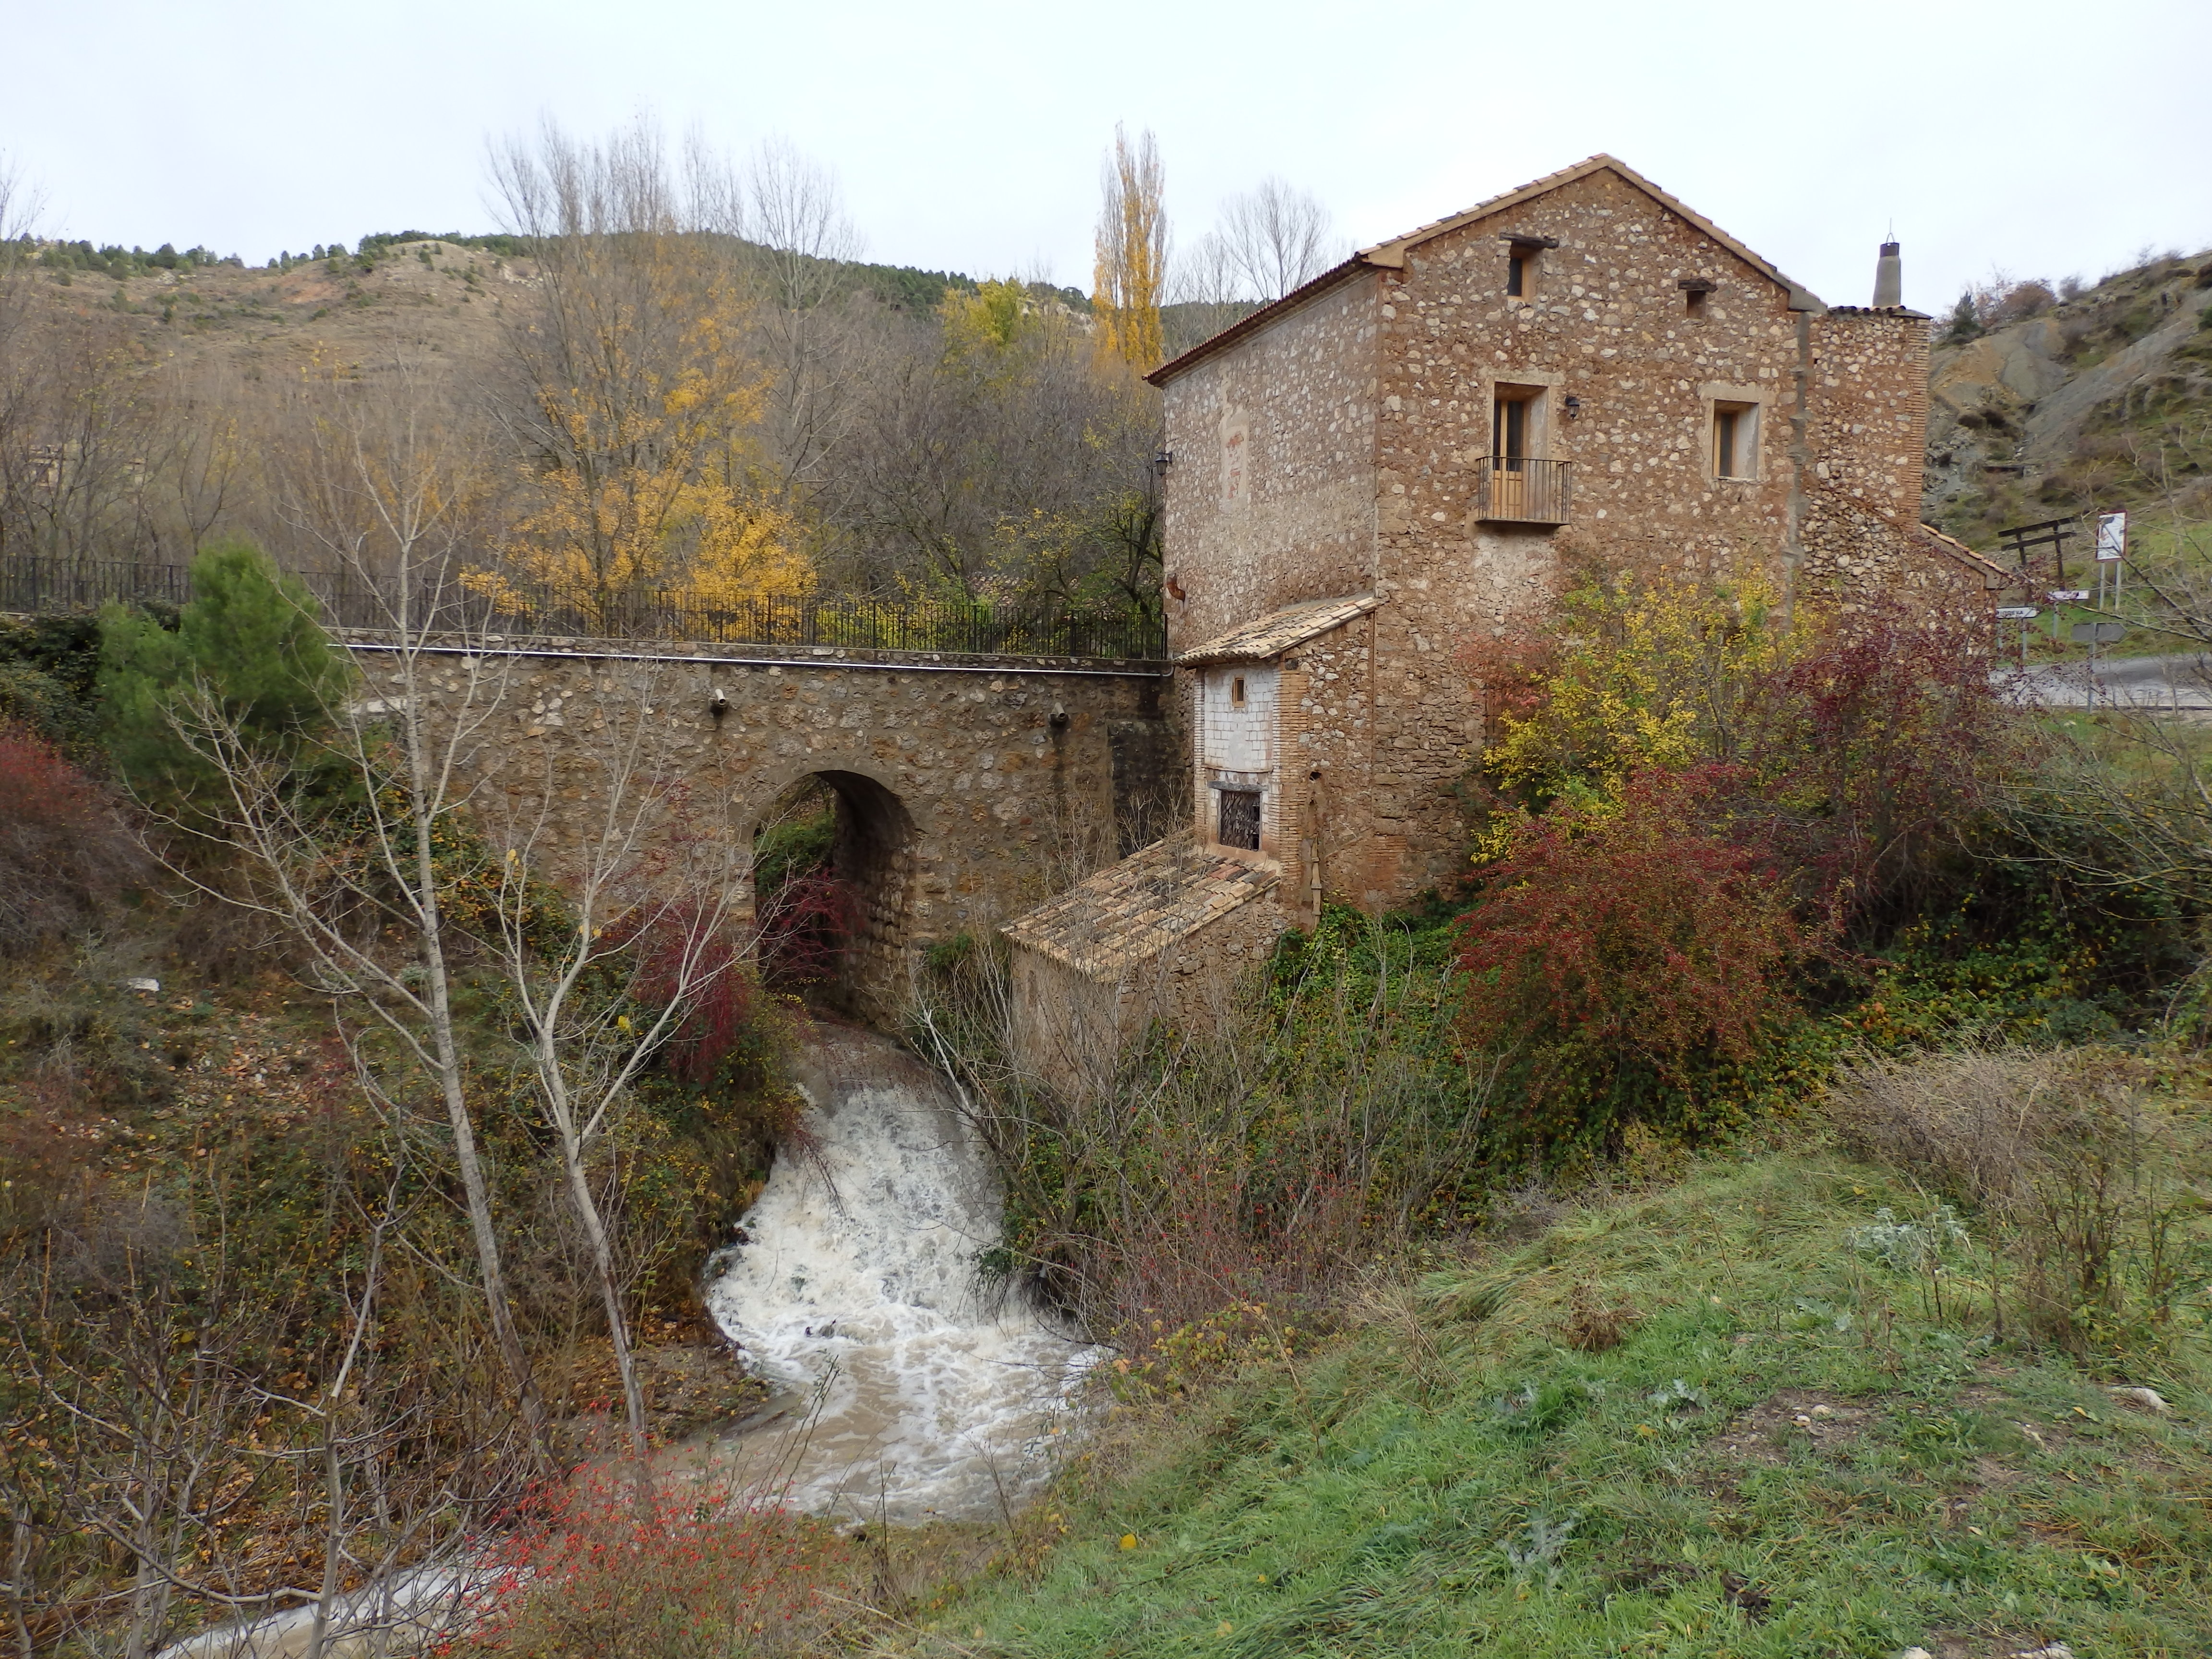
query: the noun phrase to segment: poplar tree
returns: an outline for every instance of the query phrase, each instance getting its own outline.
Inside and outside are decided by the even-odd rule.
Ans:
[[[1168,227],[1164,205],[1164,172],[1154,135],[1146,129],[1133,144],[1117,123],[1114,150],[1102,174],[1103,200],[1097,234],[1093,307],[1098,325],[1097,349],[1102,357],[1115,357],[1142,373],[1163,362],[1161,304],[1166,262]]]

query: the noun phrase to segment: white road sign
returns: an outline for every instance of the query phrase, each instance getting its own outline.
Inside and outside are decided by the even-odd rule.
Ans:
[[[2097,524],[2095,557],[2100,562],[2116,562],[2124,559],[2126,538],[2126,514],[2122,512],[2100,515]]]
[[[2047,592],[2047,599],[2055,603],[2087,600],[2090,596],[2090,590],[2057,590]]]
[[[2033,620],[2039,615],[2039,608],[2032,606],[1999,607],[1995,613],[2000,620]]]

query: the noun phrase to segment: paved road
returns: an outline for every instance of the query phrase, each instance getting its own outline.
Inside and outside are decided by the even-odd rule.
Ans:
[[[2095,667],[2093,696],[2090,664],[2085,655],[2068,664],[2031,665],[2025,678],[2028,696],[2050,707],[2110,706],[2212,712],[2212,657],[2193,653],[2100,659]]]

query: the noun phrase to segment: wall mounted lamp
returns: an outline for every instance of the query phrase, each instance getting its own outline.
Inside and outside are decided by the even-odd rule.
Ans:
[[[1570,394],[1564,398],[1564,410],[1566,418],[1571,420],[1578,416],[1582,410],[1582,402],[1577,395]]]
[[[1164,479],[1173,463],[1174,458],[1172,452],[1163,447],[1152,459],[1152,465],[1157,474]]]

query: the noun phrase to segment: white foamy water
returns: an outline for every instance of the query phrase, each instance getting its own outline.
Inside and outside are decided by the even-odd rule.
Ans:
[[[1070,1429],[1072,1393],[1097,1351],[1012,1297],[994,1305],[979,1284],[975,1259],[999,1241],[1000,1195],[988,1168],[939,1079],[875,1034],[830,1028],[823,1032],[805,1087],[813,1153],[781,1155],[743,1226],[750,1242],[723,1253],[706,1297],[710,1311],[757,1373],[781,1389],[786,1408],[778,1422],[726,1438],[719,1449],[740,1462],[787,1472],[789,1507],[858,1520],[982,1519],[1018,1504],[1048,1477]]]

